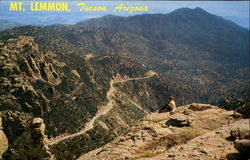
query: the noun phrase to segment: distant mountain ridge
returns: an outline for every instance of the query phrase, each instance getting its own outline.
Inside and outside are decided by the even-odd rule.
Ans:
[[[182,8],[174,11],[168,14],[150,14],[140,15],[124,18],[125,17],[111,16],[111,15],[100,18],[81,22],[75,25],[82,26],[101,27],[108,28],[112,30],[127,32],[139,35],[149,39],[167,40],[173,43],[179,43],[194,46],[205,51],[211,52],[211,48],[213,48],[212,53],[220,52],[221,55],[215,55],[219,58],[227,56],[228,58],[235,59],[239,59],[245,66],[249,66],[248,59],[242,58],[248,55],[249,48],[247,43],[249,42],[248,30],[228,20],[225,20],[221,17],[216,16],[211,14],[200,8],[191,9],[187,8]],[[237,53],[241,46],[243,50],[243,53]],[[242,55],[236,56],[236,54],[244,54],[246,55]],[[225,52],[225,47],[229,48]]]
[[[10,29],[15,27],[25,25],[20,23],[15,22],[7,21],[9,20],[0,19],[0,31],[7,30],[5,29]]]

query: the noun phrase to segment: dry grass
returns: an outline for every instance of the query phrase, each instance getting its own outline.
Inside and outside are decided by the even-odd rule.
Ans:
[[[162,137],[155,141],[154,141],[139,149],[135,156],[135,158],[150,157],[152,157],[164,151],[169,149],[174,146],[178,145],[183,144],[196,137],[201,135],[203,132],[198,130],[198,129],[187,128],[183,128],[178,134],[174,134]]]
[[[144,157],[152,157],[159,154],[161,152],[150,150],[140,150],[136,153],[137,154],[133,156],[133,159],[136,159]]]

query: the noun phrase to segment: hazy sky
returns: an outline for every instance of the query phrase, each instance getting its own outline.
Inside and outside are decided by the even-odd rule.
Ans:
[[[73,24],[86,19],[99,17],[108,14],[123,16],[129,16],[146,13],[150,14],[155,13],[161,13],[165,14],[179,8],[186,7],[191,8],[200,7],[211,13],[233,21],[234,22],[244,27],[249,28],[249,1],[153,1],[93,1],[68,1],[69,5],[71,9],[71,12],[34,12],[29,11],[21,12],[9,12],[9,1],[2,1],[0,4],[0,18],[23,23],[32,24],[45,24],[43,25],[58,23],[69,24]],[[122,3],[126,6],[142,6],[146,5],[150,7],[148,12],[134,12],[133,14],[129,14],[126,12],[113,12],[112,8]],[[88,6],[95,5],[106,6],[111,9],[106,12],[80,12],[79,7],[75,4],[80,2],[84,2]],[[29,1],[23,1],[25,7],[29,8]]]

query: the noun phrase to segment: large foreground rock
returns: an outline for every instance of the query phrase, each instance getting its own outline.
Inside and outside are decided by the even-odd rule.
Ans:
[[[15,145],[16,145],[15,149],[12,150],[12,154],[8,158],[15,160],[21,160],[19,159],[26,160],[31,160],[29,159],[36,160],[53,160],[54,158],[48,146],[47,145],[48,140],[46,135],[45,134],[45,125],[43,119],[39,118],[34,118],[30,124],[29,128],[22,136],[18,138]]]
[[[225,138],[230,136],[231,125],[236,126],[240,124],[247,125],[248,123],[244,120],[236,124],[234,124],[238,119],[233,116],[233,111],[229,111],[207,104],[193,104],[180,107],[174,112],[162,113],[153,113],[148,115],[131,128],[125,135],[120,137],[109,144],[81,156],[78,160],[93,160],[106,159],[110,160],[139,159],[161,160],[172,159],[225,159],[228,153],[237,152],[233,145],[233,142],[227,141]],[[170,124],[168,122],[176,122]],[[214,147],[209,148],[210,145]]]
[[[3,129],[2,126],[2,119],[0,116],[0,160],[2,155],[7,149],[8,147],[8,140],[2,129]]]

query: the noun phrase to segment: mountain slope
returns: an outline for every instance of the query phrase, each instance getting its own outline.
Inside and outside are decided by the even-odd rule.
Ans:
[[[91,20],[74,25],[54,25],[46,27],[35,27],[31,26],[18,28],[0,33],[1,39],[14,38],[21,35],[33,36],[42,49],[51,50],[65,54],[75,54],[82,55],[90,53],[97,55],[116,55],[132,59],[151,68],[152,69],[162,73],[168,81],[175,81],[175,87],[184,88],[182,99],[177,98],[181,105],[195,101],[206,103],[214,103],[218,104],[221,99],[230,96],[240,97],[239,92],[246,87],[249,79],[248,67],[249,51],[249,30],[242,28],[231,22],[220,17],[211,14],[200,8],[192,9],[182,8],[165,15],[160,14],[146,15],[141,15],[129,17],[118,17],[109,15],[101,18]]]
[[[230,95],[225,95],[232,89],[231,93],[236,93],[236,88],[239,88],[248,81],[248,75],[247,68],[238,67],[242,63],[234,63],[225,59],[220,62],[209,52],[206,52],[190,46],[181,44],[176,44],[163,40],[150,40],[140,36],[128,33],[114,32],[100,28],[72,27],[61,27],[43,28],[29,26],[31,27],[22,27],[2,33],[2,38],[6,39],[20,35],[33,35],[42,50],[51,50],[65,54],[76,54],[80,55],[90,53],[97,55],[117,55],[133,59],[138,62],[146,65],[153,69],[163,73],[170,83],[173,79],[179,88],[185,88],[184,93],[188,92],[189,97],[183,95],[181,100],[178,100],[179,102],[186,101],[180,104],[190,103],[194,101],[207,102],[211,102],[218,101],[223,98]],[[211,87],[215,90],[216,95],[211,94]]]
[[[101,19],[95,19],[84,22],[79,23],[76,25],[82,26],[103,27],[108,28],[119,31],[127,32],[139,35],[149,39],[167,40],[173,43],[179,43],[192,46],[209,52],[215,56],[220,60],[225,56],[230,60],[234,60],[241,61],[242,65],[246,65],[249,63],[242,57],[247,56],[249,49],[247,45],[249,40],[248,33],[247,35],[248,30],[241,27],[237,25],[232,22],[216,16],[211,14],[200,8],[191,9],[187,8],[182,8],[174,11],[169,14],[164,15],[162,14],[145,15],[141,15],[125,18],[121,17],[117,17],[107,16]]]
[[[49,51],[45,52],[41,51],[39,47],[34,41],[32,37],[21,36],[15,39],[10,39],[6,41],[1,41],[0,47],[1,51],[0,58],[1,58],[0,69],[1,79],[0,114],[3,120],[3,129],[9,141],[11,149],[6,157],[19,146],[16,142],[17,137],[21,136],[31,119],[38,116],[44,118],[47,128],[47,132],[54,152],[59,159],[71,159],[108,142],[125,131],[131,125],[141,118],[148,112],[158,109],[160,105],[164,103],[165,96],[178,91],[171,91],[165,82],[164,78],[140,64],[118,56],[99,56],[87,55],[83,56],[75,55],[65,55]],[[81,133],[74,136],[67,137],[55,143],[51,142],[55,139],[79,132],[80,130],[84,130]],[[74,139],[82,139],[80,144],[73,148],[69,147],[75,143]],[[65,151],[65,147],[70,149]],[[64,141],[67,141],[66,146]]]

